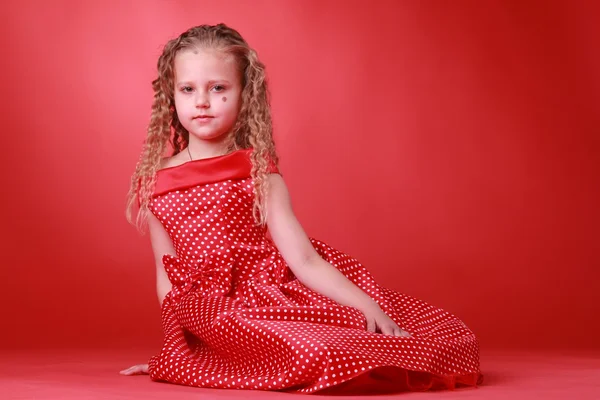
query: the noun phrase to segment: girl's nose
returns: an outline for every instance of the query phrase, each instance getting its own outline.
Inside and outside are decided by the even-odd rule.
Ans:
[[[208,108],[210,105],[209,99],[208,95],[204,93],[198,92],[198,94],[196,98],[196,107],[199,108]]]

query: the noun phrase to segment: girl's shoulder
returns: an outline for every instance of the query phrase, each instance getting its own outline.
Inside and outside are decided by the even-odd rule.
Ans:
[[[159,170],[167,168],[175,167],[183,164],[188,161],[188,159],[181,156],[181,152],[171,156],[164,157],[160,160],[159,169]]]

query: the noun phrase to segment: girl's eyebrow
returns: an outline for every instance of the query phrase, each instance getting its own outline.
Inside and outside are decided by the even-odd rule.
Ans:
[[[209,84],[221,83],[230,84],[230,82],[226,80],[222,79],[220,80],[211,80],[206,83]],[[177,82],[177,85],[191,85],[195,82],[187,81],[180,81],[182,82]]]

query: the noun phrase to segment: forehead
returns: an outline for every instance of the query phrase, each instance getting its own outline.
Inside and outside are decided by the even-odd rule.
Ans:
[[[176,54],[174,61],[174,67],[175,81],[179,81],[183,80],[190,81],[214,80],[223,79],[233,81],[238,81],[240,73],[234,56],[218,50],[210,50],[193,48],[180,51]]]

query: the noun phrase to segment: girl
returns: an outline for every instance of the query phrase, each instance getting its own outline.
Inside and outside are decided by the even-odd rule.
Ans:
[[[293,213],[286,186],[279,170],[273,137],[265,70],[256,53],[236,31],[222,24],[195,26],[167,44],[158,61],[158,78],[153,81],[154,99],[147,140],[134,174],[128,198],[128,220],[133,223],[132,208],[139,206],[136,222],[139,228],[147,222],[156,263],[158,297],[162,308],[164,343],[161,352],[146,363],[120,372],[125,375],[148,373],[152,380],[200,387],[279,390],[307,393],[326,392],[452,388],[458,385],[477,385],[481,379],[477,338],[459,319],[424,302],[378,285],[368,271],[356,260],[306,235]],[[170,157],[161,159],[169,140],[174,154]]]

